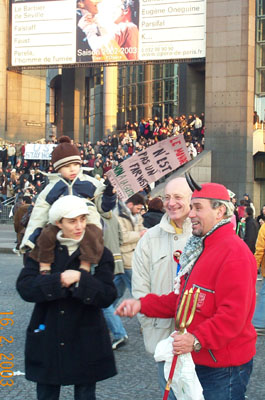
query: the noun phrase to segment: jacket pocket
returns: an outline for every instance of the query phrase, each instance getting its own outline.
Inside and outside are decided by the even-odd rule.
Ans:
[[[28,327],[26,337],[25,354],[26,362],[30,363],[32,365],[39,366],[43,364],[44,364],[44,357],[45,343],[44,345],[45,337],[45,331],[35,332],[31,331]]]
[[[152,254],[152,261],[151,266],[152,264],[152,269],[155,270],[161,268],[161,264],[165,263],[166,260],[168,256],[168,254],[162,251],[164,250],[162,248],[160,254],[158,251],[154,254]]]
[[[162,318],[164,319],[158,318],[154,318],[153,321],[152,325],[156,328],[159,329],[165,329],[170,328],[170,327],[172,324],[172,319]]]
[[[152,328],[163,329],[170,328],[170,327],[172,324],[172,319],[164,318],[152,318],[146,317],[141,314],[139,314],[138,318],[142,328]]]
[[[196,284],[193,284],[194,293],[198,287],[200,290],[196,307],[196,313],[198,313],[206,317],[209,317],[213,315],[215,308],[215,291],[211,288]]]

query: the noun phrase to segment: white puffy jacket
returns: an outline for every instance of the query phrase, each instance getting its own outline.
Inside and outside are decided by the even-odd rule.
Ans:
[[[191,223],[188,217],[183,225],[183,234],[176,234],[174,229],[167,214],[164,214],[159,224],[148,230],[138,243],[133,255],[132,266],[132,293],[134,298],[138,299],[150,293],[154,293],[160,295],[169,293],[173,290],[173,286],[177,265],[173,258],[174,251],[179,250],[183,251],[185,245],[188,239],[191,235]],[[161,340],[167,338],[174,329],[174,320],[170,319],[148,318],[141,314],[137,314],[143,331],[143,334],[145,347],[148,352],[154,353],[157,343]]]
[[[102,226],[99,213],[103,213],[108,211],[114,207],[116,202],[116,195],[110,196],[105,195],[104,191],[106,186],[94,178],[84,173],[85,168],[79,171],[79,173],[73,181],[69,182],[62,178],[60,174],[43,174],[48,175],[50,183],[39,194],[31,215],[23,240],[20,247],[21,252],[26,252],[26,247],[35,248],[35,242],[41,230],[48,222],[48,216],[51,205],[60,197],[66,195],[75,195],[87,199],[87,203],[89,211],[88,219],[88,223],[93,223],[102,229]],[[93,202],[89,199],[94,199],[94,204]]]

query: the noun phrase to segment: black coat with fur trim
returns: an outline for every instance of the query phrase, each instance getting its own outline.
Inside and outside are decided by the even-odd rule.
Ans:
[[[91,274],[81,269],[79,285],[75,285],[71,288],[62,288],[60,281],[60,274],[67,269],[78,269],[80,252],[78,248],[70,257],[66,247],[61,245],[57,242],[55,253],[55,261],[52,267],[50,275],[39,275],[39,264],[29,257],[17,280],[17,289],[22,298],[26,301],[36,303],[27,330],[25,356],[26,378],[32,381],[47,384],[62,385],[85,384],[92,384],[98,381],[114,376],[116,372],[115,363],[108,331],[101,309],[109,306],[116,299],[116,291],[113,281],[114,260],[111,252],[105,248],[99,264]],[[34,332],[41,324],[45,325],[45,331]]]

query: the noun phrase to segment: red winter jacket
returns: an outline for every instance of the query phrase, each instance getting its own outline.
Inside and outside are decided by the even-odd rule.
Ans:
[[[257,270],[255,258],[245,243],[235,234],[231,222],[218,228],[204,240],[204,250],[197,260],[186,285],[186,289],[200,287],[201,289],[193,321],[187,330],[196,336],[202,345],[202,349],[198,353],[192,352],[192,356],[195,363],[211,367],[224,367],[241,365],[251,360],[255,354],[256,332],[251,322],[255,307],[256,293],[256,280]],[[141,313],[151,317],[170,318],[175,317],[176,309],[178,302],[178,296],[173,292],[167,295],[159,296],[152,294],[148,295],[141,299]],[[186,280],[182,276],[180,294]],[[193,302],[191,301],[190,310]]]

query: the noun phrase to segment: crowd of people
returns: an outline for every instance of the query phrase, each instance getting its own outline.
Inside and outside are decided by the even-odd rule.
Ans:
[[[252,236],[255,211],[252,201],[246,193],[238,207],[236,196],[222,185],[214,183],[197,184],[190,175],[169,180],[165,187],[163,196],[153,198],[145,193],[136,193],[124,202],[119,201],[110,182],[93,169],[87,172],[83,166],[86,146],[72,143],[69,137],[61,137],[52,153],[51,163],[37,165],[48,182],[31,204],[27,201],[32,187],[21,188],[23,204],[14,206],[14,222],[23,229],[18,235],[16,252],[23,255],[24,265],[17,280],[17,289],[23,300],[36,303],[26,332],[25,365],[26,378],[37,383],[37,400],[59,400],[61,385],[74,385],[75,400],[96,400],[96,382],[113,376],[117,373],[113,351],[128,343],[131,334],[124,329],[121,316],[138,317],[146,351],[153,354],[158,368],[159,385],[164,398],[175,400],[180,398],[189,385],[194,394],[191,398],[210,400],[243,400],[253,365],[257,332],[265,334],[263,313],[264,301],[255,309],[257,269],[259,265]],[[104,163],[111,155],[102,149],[114,146],[113,139],[122,147],[125,138],[132,147],[140,143],[142,136],[132,139],[129,126],[120,142],[117,135],[111,136],[109,141],[96,143],[95,162]],[[176,379],[181,368],[176,358],[189,355],[188,370],[194,374],[190,381]],[[261,253],[265,253],[263,225],[258,230]],[[133,297],[118,304],[127,289]],[[257,218],[260,224],[265,218],[264,209]],[[32,177],[35,165],[33,160],[28,174]],[[195,133],[196,126],[192,135],[195,142],[201,133]],[[238,228],[245,223],[244,237]],[[169,376],[175,364],[177,375]],[[157,142],[154,138],[149,137],[144,140]]]
[[[104,176],[103,165],[107,162],[120,163],[119,158],[124,159],[121,150],[129,157],[143,148],[167,137],[153,134],[157,123],[154,118],[153,129],[145,133],[141,125],[150,125],[150,121],[141,121],[137,130],[130,124],[121,135],[114,134],[105,141],[100,141],[93,146],[72,143],[69,137],[61,137],[52,153],[51,162],[31,162],[26,172],[21,158],[23,176],[19,193],[23,194],[22,205],[16,204],[14,208],[14,222],[22,227],[15,252],[23,255],[24,265],[17,280],[17,289],[23,300],[36,303],[26,332],[25,363],[26,378],[37,383],[37,400],[59,400],[61,385],[74,385],[75,400],[96,400],[96,383],[117,373],[113,351],[127,343],[131,333],[126,331],[120,317],[138,315],[146,351],[153,354],[157,363],[159,384],[162,395],[170,400],[181,398],[184,388],[193,391],[193,399],[219,400],[243,400],[252,370],[257,332],[262,334],[264,303],[255,312],[257,268],[256,245],[253,241],[253,226],[265,220],[263,210],[256,221],[253,203],[246,193],[238,207],[235,195],[222,185],[214,183],[197,184],[190,175],[169,180],[165,187],[163,196],[152,198],[147,192],[136,193],[124,202],[118,200],[115,190]],[[189,125],[192,145],[203,144],[202,129],[195,117]],[[192,380],[177,379],[181,365],[177,359],[189,354],[188,368],[193,374]],[[258,242],[265,253],[263,225],[257,227]],[[10,178],[19,161],[8,160],[6,167],[10,166]],[[133,297],[118,304],[127,289]],[[81,167],[89,163],[94,161],[89,172]],[[43,187],[36,197],[37,180]],[[244,237],[238,228],[245,223]],[[186,134],[179,129],[171,135]],[[176,365],[178,374],[170,376]],[[33,204],[26,201],[34,195]],[[130,156],[130,147],[134,148]]]
[[[183,115],[175,118],[169,117],[160,122],[158,117],[150,118],[146,120],[142,119],[139,123],[131,123],[127,121],[123,131],[108,136],[107,138],[100,140],[93,144],[91,142],[83,143],[76,143],[79,150],[82,162],[82,166],[90,168],[90,175],[99,179],[105,179],[106,172],[128,158],[152,145],[173,135],[183,135],[192,159],[204,149],[204,114],[202,113],[199,118],[196,114],[187,116]],[[19,193],[30,194],[34,196],[38,194],[44,188],[47,183],[47,178],[40,171],[48,173],[53,171],[53,167],[51,162],[47,160],[26,160],[25,157],[26,142],[22,143],[0,144],[0,200],[3,201],[10,198]],[[57,139],[52,136],[50,141],[46,141],[46,143],[57,143]]]

